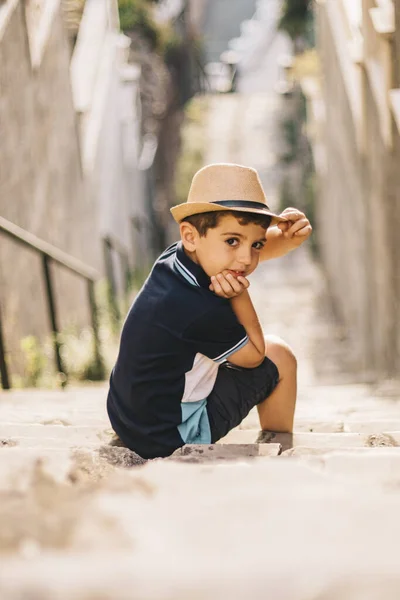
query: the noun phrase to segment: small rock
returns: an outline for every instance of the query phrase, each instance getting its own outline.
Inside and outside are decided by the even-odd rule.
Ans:
[[[99,448],[98,453],[101,458],[105,460],[109,463],[114,466],[125,468],[130,468],[134,466],[139,466],[144,464],[148,461],[127,448],[107,445],[106,445]]]
[[[0,439],[0,447],[13,447],[18,445],[18,442],[14,440],[10,439]]]
[[[387,434],[374,434],[367,437],[366,445],[371,447],[384,446],[397,447],[398,445],[395,439],[391,435]]]

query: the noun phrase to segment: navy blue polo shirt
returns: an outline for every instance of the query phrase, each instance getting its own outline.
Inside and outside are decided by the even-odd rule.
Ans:
[[[202,268],[190,259],[179,242],[171,246],[160,256],[130,309],[122,330],[119,353],[111,375],[107,404],[109,417],[114,430],[125,444],[144,458],[167,456],[186,443],[211,443],[210,427],[207,412],[207,398],[214,386],[220,364],[246,344],[248,339],[245,329],[238,321],[228,300],[219,297],[209,290],[210,280]]]

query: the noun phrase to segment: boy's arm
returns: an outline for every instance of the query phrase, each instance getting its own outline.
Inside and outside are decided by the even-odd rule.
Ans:
[[[230,300],[232,308],[238,320],[245,329],[249,339],[248,343],[241,349],[229,356],[229,362],[245,368],[254,368],[261,364],[265,356],[265,342],[263,332],[249,294],[247,289],[240,294]]]
[[[282,212],[280,216],[285,217],[288,221],[280,223],[276,226],[267,229],[267,242],[264,247],[260,252],[260,262],[263,261],[283,256],[298,247],[311,235],[312,229],[310,222],[303,213],[294,208],[287,208]]]

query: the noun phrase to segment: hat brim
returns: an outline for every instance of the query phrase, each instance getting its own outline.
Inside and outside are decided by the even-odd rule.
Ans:
[[[171,208],[170,211],[176,222],[179,223],[185,218],[196,214],[200,214],[208,212],[227,211],[231,211],[257,214],[271,217],[271,226],[288,220],[268,210],[254,208],[230,207],[226,207],[212,203],[200,202],[199,203],[193,202],[189,203],[184,203]]]

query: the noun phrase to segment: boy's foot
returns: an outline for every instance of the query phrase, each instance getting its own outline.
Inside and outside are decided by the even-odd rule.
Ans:
[[[261,430],[258,435],[257,440],[256,438],[256,443],[279,443],[282,447],[282,451],[288,450],[293,447],[293,433],[279,433],[266,430]]]

